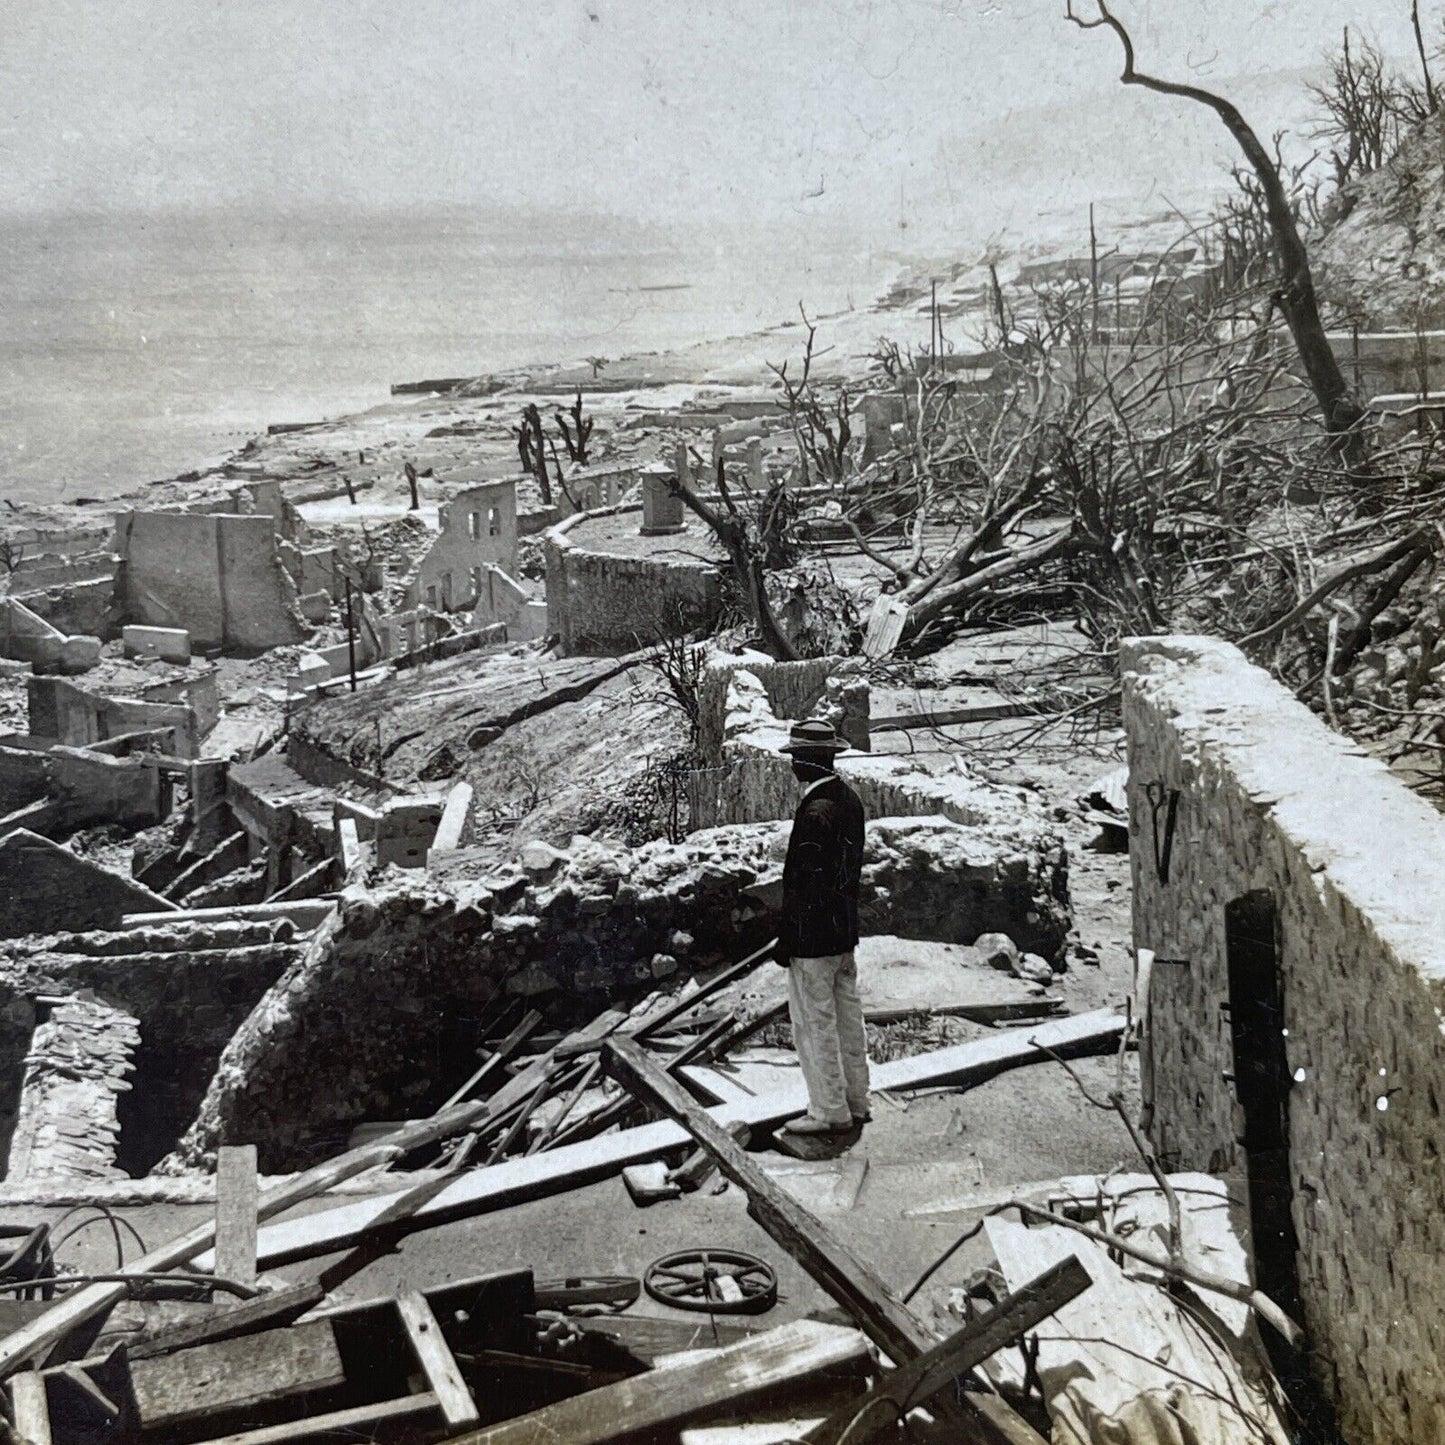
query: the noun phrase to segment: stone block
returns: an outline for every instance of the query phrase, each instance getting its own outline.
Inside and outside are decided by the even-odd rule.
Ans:
[[[189,662],[191,655],[191,639],[188,630],[137,625],[128,625],[122,628],[122,640],[126,656],[144,659],[156,659],[177,663]]]
[[[100,662],[102,645],[99,638],[82,635],[72,635],[65,638],[60,645],[58,663],[61,671],[67,674],[86,673]]]
[[[376,828],[377,861],[382,866],[393,865],[405,868],[424,868],[429,850],[435,839],[443,810],[439,802],[429,799],[399,798],[388,803],[383,808]]]

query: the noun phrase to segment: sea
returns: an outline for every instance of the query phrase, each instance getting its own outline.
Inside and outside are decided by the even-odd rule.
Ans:
[[[900,270],[898,252],[833,224],[651,225],[626,219],[502,208],[480,212],[263,214],[239,207],[216,213],[0,216],[0,496],[27,503],[99,497],[215,463],[272,422],[316,421],[386,402],[392,383],[673,347],[757,331],[796,315],[800,300],[815,314],[868,305]]]

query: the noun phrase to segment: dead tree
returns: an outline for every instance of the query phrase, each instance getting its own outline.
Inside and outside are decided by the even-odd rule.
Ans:
[[[584,418],[582,398],[579,388],[574,403],[569,410],[572,420],[570,427],[566,415],[559,409],[555,415],[569,458],[579,466],[586,466],[588,462],[588,446],[594,423],[592,418]]]
[[[1354,45],[1346,26],[1340,51],[1330,58],[1328,80],[1308,88],[1321,109],[1322,119],[1313,136],[1330,144],[1336,187],[1342,190],[1355,178],[1379,169],[1397,149],[1405,134],[1434,108],[1425,91],[1398,74],[1392,74],[1382,53],[1362,37]]]
[[[1419,0],[1412,0],[1411,9],[1412,27],[1422,72],[1424,98],[1428,114],[1432,114],[1439,108],[1430,65],[1430,60],[1424,41],[1419,12]]]
[[[409,459],[404,462],[404,472],[410,495],[410,503],[409,510],[415,511],[419,509],[419,494],[418,475],[415,465]]]
[[[716,477],[721,507],[715,507],[705,500],[680,476],[673,480],[671,490],[710,530],[726,554],[734,581],[756,627],[764,650],[777,660],[790,661],[799,660],[799,654],[779,624],[767,594],[765,557],[766,549],[746,515],[738,505],[728,484],[724,462],[720,454],[716,462]]]
[[[826,485],[841,482],[849,469],[849,447],[852,437],[849,419],[850,401],[847,386],[842,386],[830,399],[821,396],[811,376],[815,354],[816,328],[800,305],[800,313],[807,331],[800,375],[795,379],[788,375],[788,362],[770,366],[783,388],[784,401],[797,446],[805,485],[810,474]]]
[[[1254,171],[1264,195],[1278,263],[1276,301],[1290,331],[1303,368],[1333,443],[1351,471],[1363,471],[1366,459],[1362,428],[1365,412],[1348,385],[1330,345],[1321,318],[1309,258],[1277,166],[1255,132],[1231,101],[1200,87],[1161,79],[1137,70],[1133,40],[1127,28],[1111,13],[1106,0],[1077,0],[1095,6],[1093,16],[1078,14],[1075,0],[1066,0],[1066,18],[1083,30],[1106,28],[1116,36],[1124,53],[1120,83],[1139,86],[1159,94],[1190,100],[1213,110],[1231,134]]]
[[[530,403],[523,408],[521,423],[514,431],[518,445],[519,457],[523,470],[530,473],[537,481],[544,505],[551,507],[554,502],[547,462],[542,420],[537,405]]]

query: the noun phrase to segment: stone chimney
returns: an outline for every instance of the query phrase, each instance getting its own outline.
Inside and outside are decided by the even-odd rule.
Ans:
[[[672,488],[676,475],[673,469],[661,463],[655,463],[642,469],[641,476],[643,508],[640,535],[653,536],[676,534],[685,530],[684,506],[680,497],[673,495]]]

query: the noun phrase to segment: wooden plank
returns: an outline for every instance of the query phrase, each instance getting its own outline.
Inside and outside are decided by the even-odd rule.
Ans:
[[[240,1432],[206,1441],[201,1445],[275,1445],[324,1433],[337,1433],[358,1430],[363,1427],[394,1421],[435,1409],[438,1405],[436,1397],[428,1392],[346,1409],[273,1426]]]
[[[132,1364],[130,1374],[140,1425],[152,1430],[232,1409],[245,1409],[344,1384],[346,1377],[330,1320],[317,1321],[201,1346]]]
[[[936,1341],[932,1332],[888,1287],[875,1270],[816,1217],[777,1184],[715,1120],[633,1040],[611,1040],[602,1054],[605,1068],[639,1098],[659,1108],[680,1123],[717,1160],[721,1172],[748,1194],[749,1213],[818,1283],[854,1317],[868,1336],[894,1360],[908,1361],[930,1349]],[[954,1411],[978,1438],[991,1442],[1006,1439],[960,1395]]]
[[[625,1165],[658,1157],[693,1143],[688,1131],[668,1119],[461,1174],[408,1214],[410,1228],[424,1227],[529,1202],[617,1175]],[[1045,1058],[1033,1041],[1068,1057],[1114,1051],[1125,1023],[1121,1013],[1106,1009],[980,1039],[927,1054],[874,1066],[870,1074],[873,1091],[945,1085],[971,1087],[1013,1067],[1040,1062]],[[351,1202],[262,1229],[257,1243],[261,1265],[271,1267],[351,1248],[390,1213],[401,1192]],[[753,1129],[773,1125],[807,1110],[806,1089],[801,1083],[711,1110],[711,1115],[721,1126],[738,1120]],[[201,1255],[196,1264],[206,1269],[208,1256]]]
[[[581,1394],[506,1422],[454,1438],[452,1445],[586,1445],[592,1445],[660,1427],[726,1403],[739,1403],[820,1372],[852,1365],[868,1356],[865,1342],[859,1332],[803,1320],[762,1333],[749,1340]]]
[[[480,1416],[434,1313],[427,1301],[418,1291],[407,1291],[398,1296],[396,1303],[401,1320],[412,1348],[449,1426],[459,1427],[477,1423]]]
[[[36,1371],[27,1371],[16,1375],[11,1384],[11,1393],[15,1434],[28,1445],[52,1445],[53,1439],[51,1428],[45,1379]]]
[[[743,1324],[712,1316],[692,1324],[681,1318],[665,1318],[630,1314],[591,1317],[578,1315],[570,1318],[570,1325],[585,1334],[596,1335],[615,1342],[644,1364],[653,1365],[660,1357],[698,1348],[720,1348],[751,1338],[763,1331],[759,1326]]]
[[[315,1282],[285,1288],[239,1304],[231,1303],[209,1311],[204,1317],[175,1326],[127,1345],[127,1356],[132,1361],[151,1358],[203,1344],[212,1343],[290,1324],[325,1299],[325,1291]]]
[[[253,1288],[257,1278],[256,1252],[258,1184],[256,1145],[221,1146],[218,1155],[217,1174],[216,1273],[222,1277]]]
[[[479,1068],[447,1101],[447,1108],[460,1103],[471,1094],[492,1074],[505,1065],[542,1022],[542,1015],[535,1010],[529,1010],[506,1037],[502,1039]]]
[[[863,1408],[876,1399],[886,1399],[903,1408],[922,1404],[1068,1304],[1090,1286],[1090,1276],[1076,1258],[1057,1263],[984,1314],[903,1365],[880,1376],[863,1400],[853,1400],[806,1435],[807,1445],[834,1445],[845,1436],[860,1445],[886,1428],[892,1430],[906,1409],[863,1414]]]

